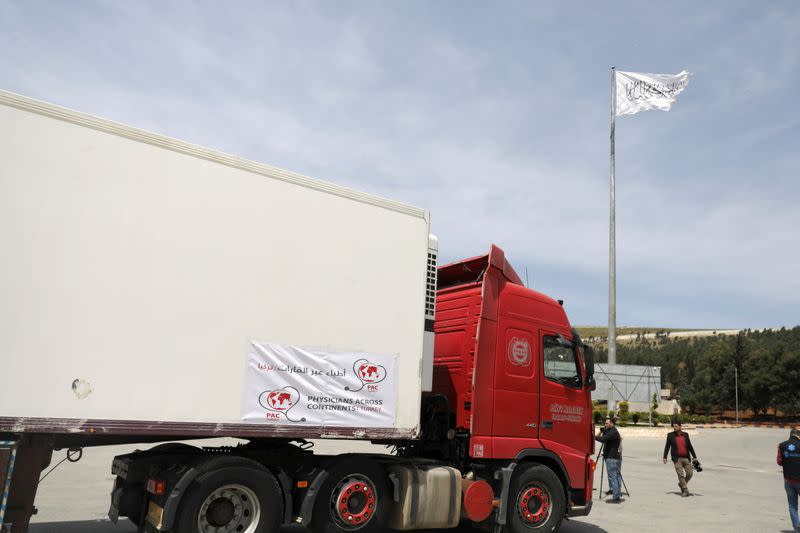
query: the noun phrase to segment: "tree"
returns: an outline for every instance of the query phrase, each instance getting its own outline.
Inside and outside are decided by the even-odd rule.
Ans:
[[[618,409],[617,414],[620,424],[623,426],[627,425],[627,423],[629,416],[629,403],[626,401],[620,401],[617,405]]]
[[[650,343],[642,334],[642,341],[637,343],[624,343],[617,346],[618,361],[623,364],[660,366],[663,383],[669,383],[688,413],[704,413],[733,408],[736,399],[735,376],[738,371],[740,406],[762,415],[773,408],[788,416],[800,415],[800,396],[795,392],[800,379],[800,326],[790,329],[752,331],[745,330],[734,336],[721,335],[693,338],[680,338],[664,335],[662,330],[658,330],[659,338]],[[597,362],[607,361],[607,345],[600,345],[597,350]]]
[[[650,415],[654,426],[658,426],[658,414],[657,410],[659,405],[658,394],[654,392],[651,400],[651,404]]]
[[[772,407],[779,411],[785,416],[792,417],[800,414],[800,396],[798,396],[796,389],[796,384],[800,382],[800,350],[794,350],[788,351],[784,349],[777,358],[774,371],[777,376],[780,376],[780,380],[776,383],[772,392]]]
[[[774,347],[770,348],[764,347],[755,350],[745,362],[743,370],[742,382],[743,404],[748,408],[752,410],[755,415],[766,414],[772,403],[773,395],[781,386],[781,378],[776,371],[777,354]]]

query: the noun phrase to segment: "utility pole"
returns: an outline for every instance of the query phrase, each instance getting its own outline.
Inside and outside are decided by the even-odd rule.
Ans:
[[[651,384],[652,378],[651,367],[647,366],[648,380],[648,391],[647,395],[648,415],[649,426],[652,426],[652,416],[651,395]]]
[[[610,225],[609,248],[609,285],[608,340],[608,365],[616,365],[616,250],[615,227],[615,134],[616,100],[616,68],[612,66],[611,81],[611,112],[610,151]],[[608,411],[615,411],[615,404],[612,388],[610,386],[607,407]]]
[[[738,369],[735,364],[735,397],[736,419],[736,424],[738,427],[739,423],[739,418],[738,385]]]

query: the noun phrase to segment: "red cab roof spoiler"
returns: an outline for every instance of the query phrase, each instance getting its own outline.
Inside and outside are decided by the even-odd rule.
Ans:
[[[506,259],[503,250],[492,243],[488,254],[475,257],[452,263],[439,267],[438,272],[438,289],[469,283],[473,283],[481,281],[486,270],[490,267],[497,268],[509,282],[520,285],[524,285],[517,273]]]

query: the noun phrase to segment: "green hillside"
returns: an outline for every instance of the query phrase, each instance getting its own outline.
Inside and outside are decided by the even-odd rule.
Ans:
[[[689,331],[700,331],[704,329],[683,328],[643,327],[639,326],[631,327],[617,327],[617,335],[655,334],[656,333],[676,332]],[[575,328],[583,339],[591,337],[604,337],[608,335],[608,326],[576,326]]]
[[[690,413],[717,413],[732,409],[736,405],[737,385],[739,405],[759,416],[778,413],[791,418],[800,415],[800,398],[796,392],[800,379],[800,326],[789,329],[742,330],[733,335],[726,331],[697,335],[683,336],[665,334],[618,343],[616,363],[661,367],[662,387],[671,389],[679,398],[682,407]],[[597,362],[606,362],[608,357],[606,342],[594,342]]]

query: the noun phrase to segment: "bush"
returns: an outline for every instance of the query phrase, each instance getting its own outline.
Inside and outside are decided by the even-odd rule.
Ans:
[[[709,415],[689,414],[685,414],[678,418],[684,423],[695,424],[708,424],[716,422],[716,417]],[[672,421],[670,419],[670,424]]]
[[[640,414],[637,412],[635,412],[631,414],[631,419],[634,425],[637,425],[640,419]]]
[[[613,412],[606,411],[603,407],[602,409],[597,409],[593,411],[593,417],[596,424],[602,424],[608,416],[613,416]]]
[[[618,404],[618,412],[617,410],[618,421],[622,426],[626,426],[629,418],[629,403],[626,401],[620,401]]]
[[[660,420],[660,416],[656,410],[651,410],[649,414],[649,416],[652,420],[653,424],[657,426]]]
[[[690,415],[684,419],[690,423],[699,424],[710,424],[716,422],[716,417],[709,415]]]

